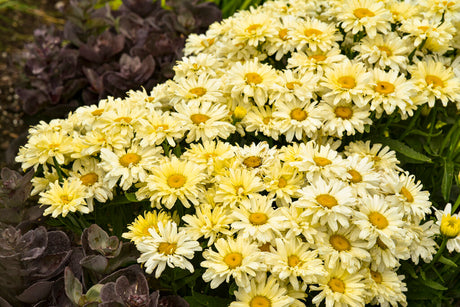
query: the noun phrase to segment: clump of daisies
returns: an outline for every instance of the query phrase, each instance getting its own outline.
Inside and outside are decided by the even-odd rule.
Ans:
[[[234,283],[236,288],[231,306],[299,306],[308,295],[313,304],[331,306],[406,305],[404,276],[396,274],[402,259],[416,263],[432,261],[436,245],[433,239],[439,232],[450,238],[449,250],[457,249],[458,216],[439,217],[439,224],[424,221],[431,212],[429,195],[415,177],[399,167],[395,153],[387,147],[367,141],[341,142],[342,137],[364,132],[373,119],[392,114],[408,118],[422,105],[455,103],[460,107],[460,60],[454,57],[458,36],[453,25],[460,17],[458,6],[437,1],[407,2],[367,0],[327,1],[271,1],[212,25],[205,35],[190,35],[184,51],[186,55],[175,67],[175,78],[157,86],[151,91],[130,91],[125,99],[108,97],[97,105],[81,107],[64,119],[43,122],[30,129],[28,143],[22,147],[16,160],[25,168],[34,168],[37,172],[32,193],[38,195],[46,215],[66,217],[70,213],[91,214],[98,205],[129,194],[131,202],[141,202],[151,208],[132,220],[123,237],[134,242],[141,254],[138,260],[148,273],[160,278],[172,267],[192,272],[203,270],[202,279],[213,289]]]

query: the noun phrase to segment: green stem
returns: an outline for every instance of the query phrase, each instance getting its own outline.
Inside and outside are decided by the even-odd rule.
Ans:
[[[57,172],[59,180],[59,183],[62,183],[63,181],[63,176],[62,171],[55,157],[53,157],[54,166]]]
[[[452,209],[451,214],[454,214],[460,205],[460,194],[456,201]]]
[[[442,255],[446,247],[446,246],[448,239],[448,238],[444,236],[440,247],[433,259],[431,263],[430,262],[430,267],[432,267],[439,259]]]

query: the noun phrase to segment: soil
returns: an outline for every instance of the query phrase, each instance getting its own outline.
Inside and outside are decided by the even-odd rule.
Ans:
[[[14,161],[18,146],[24,140],[28,127],[24,124],[21,103],[15,93],[15,86],[21,78],[22,74],[21,69],[19,65],[21,52],[25,44],[33,41],[33,31],[43,26],[53,24],[57,27],[62,27],[64,20],[62,14],[59,9],[65,6],[65,1],[47,0],[14,0],[6,2],[12,3],[10,7],[0,9],[0,122],[0,168],[7,166],[16,169],[19,167]]]

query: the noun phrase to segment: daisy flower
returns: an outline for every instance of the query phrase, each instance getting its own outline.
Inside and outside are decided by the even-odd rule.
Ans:
[[[278,307],[290,306],[294,302],[294,298],[289,296],[286,287],[283,287],[273,275],[272,275],[267,278],[265,272],[256,278],[251,279],[250,285],[247,287],[240,287],[234,293],[236,300],[229,305],[231,307]]]
[[[313,98],[313,94],[316,89],[319,79],[318,75],[311,72],[300,73],[296,73],[291,70],[284,70],[280,77],[281,82],[279,87],[272,95],[272,100],[275,101],[281,100],[284,101],[291,101],[296,99],[301,100],[305,100]]]
[[[316,108],[316,103],[308,100],[303,101],[299,100],[295,100],[293,101],[277,101],[275,104],[275,112],[273,112],[273,116],[278,125],[280,132],[285,135],[288,142],[292,141],[294,137],[298,140],[302,140],[305,134],[308,137],[312,137],[313,135],[321,125],[321,111]]]
[[[196,78],[196,76],[207,75],[214,78],[217,77],[219,71],[223,63],[213,54],[200,53],[196,56],[191,56],[183,57],[179,62],[178,60],[173,68],[175,72],[175,79],[189,78],[191,77]],[[207,44],[208,41],[215,41],[215,39],[209,38],[205,38]],[[183,52],[187,55],[187,44]],[[197,34],[189,34],[188,38],[192,37]]]
[[[338,6],[336,17],[345,32],[350,32],[354,35],[364,30],[368,36],[372,38],[376,36],[377,32],[385,34],[391,29],[392,15],[385,7],[384,3],[374,0],[346,0],[345,2]]]
[[[40,193],[39,203],[43,206],[47,206],[43,214],[44,216],[51,214],[54,219],[59,216],[66,217],[69,212],[79,212],[85,214],[90,212],[85,199],[88,195],[84,185],[78,180],[72,180],[64,179],[62,184],[57,181],[49,184],[49,188],[47,190]]]
[[[202,277],[205,282],[211,282],[209,286],[213,289],[217,288],[221,283],[225,282],[229,283],[232,276],[239,287],[246,288],[250,286],[250,279],[256,276],[257,272],[265,271],[267,267],[263,263],[263,253],[259,249],[257,245],[249,242],[241,237],[237,237],[237,239],[228,238],[226,239],[221,238],[216,241],[214,246],[217,251],[210,249],[204,250],[203,255],[205,261],[201,262],[201,266],[207,269]]]
[[[439,210],[435,211],[436,218],[437,220],[436,224],[439,228],[439,232],[448,239],[446,246],[449,252],[454,252],[452,251],[460,252],[460,218],[459,214],[452,214],[452,207],[450,203],[448,203],[444,210]]]
[[[208,34],[201,34],[191,33],[186,40],[186,44],[184,49],[184,53],[186,57],[181,60],[183,61],[187,59],[192,57],[189,56],[193,54],[199,55],[209,53],[216,50],[215,49],[216,36],[212,36]],[[177,63],[174,69],[177,73],[176,67],[181,64]]]
[[[407,39],[402,39],[395,32],[391,32],[385,35],[378,34],[373,38],[365,37],[351,49],[359,53],[355,60],[364,61],[377,68],[383,69],[387,66],[394,70],[406,69],[408,60],[408,56],[411,51],[407,43]]]
[[[209,204],[202,204],[195,208],[195,213],[192,215],[186,215],[181,218],[187,224],[183,228],[192,238],[193,240],[197,240],[202,237],[205,239],[209,239],[207,246],[213,245],[217,238],[230,236],[234,233],[230,229],[230,225],[234,220],[231,216],[229,210],[224,207],[220,206],[213,207]]]
[[[360,200],[359,213],[357,210],[353,215],[353,223],[360,228],[359,238],[368,240],[370,245],[374,244],[378,238],[390,249],[394,249],[396,240],[404,238],[406,234],[405,226],[406,222],[402,220],[403,214],[400,207],[389,206],[390,203],[384,198],[375,194],[373,197],[365,197]]]
[[[50,164],[54,164],[54,159],[61,165],[65,165],[69,160],[70,154],[74,152],[73,143],[73,138],[64,131],[50,131],[30,136],[26,145],[20,148],[18,154],[15,159],[16,162],[22,163],[22,167],[24,170],[32,167],[37,171],[38,166],[46,163]]]
[[[253,106],[249,109],[247,114],[241,122],[247,132],[254,132],[257,136],[259,132],[266,136],[271,138],[275,140],[278,140],[280,133],[278,122],[274,120],[273,115],[273,107],[269,106],[260,107]]]
[[[363,197],[376,194],[379,190],[379,186],[381,179],[380,174],[374,170],[374,163],[366,157],[361,157],[357,155],[351,155],[345,160],[346,164],[347,172],[347,177],[345,181],[348,182],[353,191],[354,194],[358,196]]]
[[[136,197],[141,200],[149,197],[152,207],[161,208],[161,203],[170,210],[174,205],[178,199],[184,207],[189,208],[190,204],[199,205],[199,194],[204,191],[204,184],[207,177],[205,173],[205,167],[190,161],[179,159],[173,155],[171,158],[165,158],[150,169],[152,173],[143,180],[143,185],[136,193]]]
[[[235,168],[240,167],[249,170],[255,170],[260,175],[264,175],[271,166],[277,157],[277,150],[274,148],[270,148],[269,144],[265,142],[262,142],[258,144],[253,143],[249,146],[245,145],[243,146],[245,147],[235,146],[233,150],[235,154],[235,158],[233,164]]]
[[[94,199],[102,203],[106,202],[109,199],[113,199],[113,194],[112,190],[104,182],[104,180],[106,173],[100,166],[98,166],[99,161],[94,158],[83,158],[75,161],[72,166],[72,171],[69,175],[72,177],[77,177],[86,188],[87,193],[88,197],[86,199],[89,208],[92,212],[93,208]]]
[[[43,172],[42,177],[40,177],[36,176],[31,179],[31,181],[33,188],[29,195],[33,196],[36,195],[45,190],[49,187],[50,183],[53,183],[59,180],[59,175],[56,170],[57,169],[49,167],[45,165],[43,167]],[[63,168],[62,171],[66,171]]]
[[[311,183],[315,182],[317,178],[321,177],[326,180],[335,178],[344,179],[346,175],[346,163],[336,150],[332,149],[330,144],[322,145],[317,145],[315,146],[306,146],[301,149],[299,157],[302,159],[298,162],[291,162],[290,165],[295,167],[300,171],[305,172],[306,177]]]
[[[133,143],[129,148],[121,150],[112,151],[106,148],[102,148],[100,157],[102,161],[98,164],[106,173],[104,181],[111,190],[120,179],[119,185],[124,190],[128,190],[134,183],[143,182],[147,179],[148,171],[152,165],[157,163],[162,152],[161,147],[149,147],[141,148],[138,143]]]
[[[170,146],[176,146],[176,141],[182,139],[186,132],[186,128],[169,113],[171,112],[164,112],[152,111],[147,118],[139,120],[142,124],[139,129],[136,130],[136,139],[140,140],[139,144],[143,147],[161,145],[166,140]]]
[[[277,237],[281,236],[281,231],[285,228],[284,225],[285,218],[280,213],[280,211],[272,208],[273,199],[260,195],[249,196],[249,199],[244,199],[239,206],[233,209],[231,215],[234,221],[231,225],[233,230],[244,239],[248,239],[257,241],[261,243],[265,243],[273,241]]]
[[[323,99],[328,98],[332,99],[334,106],[342,100],[349,102],[352,101],[358,106],[363,107],[369,100],[367,87],[366,86],[369,82],[371,76],[362,63],[347,60],[339,64],[336,64],[329,68],[326,68],[325,73],[320,84],[325,90],[325,94],[323,95]]]
[[[276,31],[272,24],[272,17],[268,14],[260,12],[260,13],[250,12],[252,13],[245,14],[244,18],[239,18],[238,21],[240,22],[235,22],[232,31],[232,43],[236,45],[241,44],[257,47],[261,44],[265,42],[267,39],[276,35]]]
[[[236,99],[243,98],[244,102],[248,102],[250,98],[254,99],[254,102],[260,107],[264,105],[268,102],[269,94],[272,92],[274,84],[276,84],[279,78],[275,70],[270,65],[258,63],[257,57],[255,60],[251,60],[244,63],[238,62],[231,67],[224,79],[224,84],[226,84],[228,92],[231,92],[232,98]]]
[[[285,227],[287,231],[285,232],[284,237],[285,239],[298,238],[302,235],[305,240],[313,246],[318,242],[324,240],[324,236],[322,232],[317,225],[312,225],[312,220],[311,216],[307,216],[303,213],[306,209],[295,206],[291,206],[287,207],[283,207],[279,208],[280,212],[285,218]]]
[[[418,3],[414,3],[406,1],[401,2],[399,1],[391,1],[388,3],[386,3],[388,9],[392,14],[394,22],[397,22],[402,23],[403,21],[411,19],[419,15],[420,11],[420,6]]]
[[[166,265],[171,268],[178,267],[182,269],[186,269],[193,273],[194,269],[193,265],[187,260],[193,259],[195,251],[201,251],[202,249],[197,241],[192,240],[185,231],[178,231],[176,222],[169,221],[164,224],[161,222],[158,223],[158,233],[151,228],[149,230],[151,237],[145,238],[136,245],[141,254],[137,261],[143,265],[147,274],[151,274],[155,269],[155,278],[159,278],[166,267]]]
[[[215,103],[220,103],[224,102],[222,91],[222,83],[220,79],[211,77],[205,74],[201,74],[194,77],[184,78],[177,78],[177,81],[170,83],[172,93],[174,93],[170,100],[171,106],[181,102],[188,102],[194,100],[202,102],[207,101]]]
[[[143,213],[145,214],[137,216],[133,222],[129,225],[127,227],[129,231],[122,234],[122,237],[130,240],[136,244],[143,241],[151,236],[149,230],[152,229],[158,233],[159,229],[158,224],[161,223],[164,225],[166,225],[168,221],[173,221],[173,219],[169,213],[162,211],[150,211]]]
[[[172,113],[173,117],[180,123],[187,132],[186,142],[189,143],[200,140],[207,141],[219,137],[225,139],[235,131],[235,126],[230,123],[229,111],[226,105],[214,104],[209,101],[200,102],[200,101],[195,100],[188,103],[180,103],[175,105],[174,107],[178,113]]]
[[[384,111],[388,114],[392,114],[396,108],[403,110],[405,110],[407,105],[413,105],[414,103],[412,97],[416,95],[416,89],[412,81],[406,79],[403,74],[399,74],[398,70],[385,71],[377,68],[372,71],[372,78],[369,84],[369,94],[372,98],[371,107],[371,111],[376,110],[380,115]]]
[[[399,162],[394,151],[390,150],[389,146],[384,146],[384,148],[382,144],[373,144],[371,147],[371,143],[369,140],[365,142],[361,141],[352,142],[348,144],[345,148],[344,154],[348,156],[355,154],[363,158],[366,157],[374,163],[375,170],[385,172],[392,172],[402,170],[396,165],[400,163]]]
[[[322,75],[326,68],[331,67],[335,64],[337,64],[347,60],[346,56],[341,54],[341,50],[338,48],[332,48],[326,52],[316,51],[318,52],[313,52],[309,50],[296,52],[293,52],[288,60],[287,69],[293,69],[301,74],[308,72],[318,73],[318,76]]]
[[[428,18],[434,18],[440,20],[444,18],[444,20],[453,20],[457,21],[460,20],[460,2],[457,0],[452,0],[448,1],[442,0],[422,0],[419,4],[423,7],[422,14]]]
[[[431,262],[438,246],[434,240],[435,235],[438,233],[437,228],[434,221],[430,220],[422,224],[418,224],[411,223],[407,228],[407,236],[409,243],[408,247],[410,251],[410,257],[413,263],[417,265],[420,258],[426,263]]]
[[[304,176],[300,174],[297,170],[286,163],[282,164],[279,160],[275,160],[263,178],[268,196],[268,198],[274,198],[278,206],[289,206],[292,201],[292,198],[299,198],[300,196],[298,191],[304,183]]]
[[[349,227],[349,217],[353,212],[352,207],[355,206],[355,199],[352,194],[351,188],[343,182],[336,179],[332,179],[328,181],[324,181],[320,176],[312,184],[301,189],[300,193],[302,194],[301,198],[292,204],[295,206],[305,208],[303,215],[312,217],[312,224],[328,225],[331,230],[338,231],[339,225],[342,227]]]
[[[329,269],[333,269],[335,265],[351,273],[358,272],[364,264],[369,263],[371,259],[370,255],[367,249],[368,247],[368,242],[359,239],[357,229],[353,226],[349,228],[341,228],[336,231],[328,231],[325,240],[318,242],[318,253],[328,266]]]
[[[339,307],[356,306],[365,306],[366,284],[364,279],[365,277],[359,272],[351,274],[345,270],[338,268],[327,270],[327,276],[321,278],[318,282],[319,286],[310,285],[310,289],[314,291],[322,291],[312,299],[312,303],[316,304],[316,306],[319,306],[321,302],[325,300],[326,306],[335,306]]]
[[[406,242],[398,240],[395,248],[390,248],[386,245],[378,238],[375,244],[369,248],[369,252],[371,256],[372,261],[370,265],[370,269],[377,271],[383,271],[387,269],[395,269],[400,266],[400,260],[405,260],[410,258],[410,250],[409,250]]]
[[[372,120],[369,118],[370,116],[369,106],[366,105],[362,107],[357,106],[351,102],[342,101],[335,104],[326,101],[319,103],[318,108],[322,110],[325,121],[322,127],[322,129],[327,135],[342,138],[344,134],[349,135],[354,135],[357,130],[360,134],[364,132],[364,126],[372,124]]]
[[[287,279],[295,290],[301,289],[298,278],[299,277],[307,283],[316,283],[319,277],[326,275],[322,261],[318,256],[318,250],[310,250],[308,243],[304,243],[298,238],[292,238],[288,240],[277,238],[276,241],[276,248],[271,247],[270,252],[266,257],[266,261],[269,266],[270,272],[283,281]]]
[[[217,189],[215,199],[215,201],[220,202],[226,205],[232,206],[249,197],[249,195],[253,195],[264,190],[264,186],[259,176],[257,176],[257,172],[253,170],[237,169],[230,168],[227,172],[216,177],[216,183]]]
[[[368,281],[368,285],[370,301],[371,305],[378,305],[388,307],[391,305],[392,307],[403,306],[407,306],[406,296],[402,293],[407,290],[406,284],[402,280],[404,279],[404,275],[397,275],[397,273],[390,269],[385,270],[380,272],[369,269],[365,269],[365,275]]]
[[[404,173],[397,175],[397,173],[383,174],[381,185],[381,189],[387,196],[388,200],[394,203],[394,205],[400,207],[404,213],[404,218],[411,222],[417,223],[425,218],[425,215],[431,213],[431,203],[429,200],[429,191],[422,191],[423,186],[420,181],[415,182],[415,176]]]
[[[314,18],[299,19],[297,21],[296,25],[290,32],[291,41],[296,45],[296,49],[299,50],[308,49],[314,52],[318,50],[325,52],[338,45],[336,43],[342,39],[342,35],[337,30],[334,24],[322,22]]]
[[[271,56],[275,54],[275,60],[279,61],[282,57],[290,52],[293,52],[296,47],[292,40],[290,33],[291,29],[295,28],[296,22],[296,18],[291,15],[283,15],[278,18],[271,20],[272,25],[271,25],[277,34],[266,38],[266,42],[263,46],[266,53]]]
[[[449,50],[451,42],[456,31],[455,27],[447,20],[441,23],[440,19],[430,18],[426,18],[422,19],[417,17],[415,18],[411,18],[403,21],[400,30],[403,32],[408,33],[410,38],[412,38],[414,48],[421,46],[423,42],[423,47],[433,52],[442,54]]]
[[[425,96],[428,103],[429,107],[433,107],[436,100],[440,100],[445,107],[449,101],[456,101],[460,99],[460,79],[456,77],[451,67],[446,68],[441,62],[436,62],[431,59],[427,61],[420,61],[409,69],[412,76],[412,79],[417,89],[422,93],[418,94]]]

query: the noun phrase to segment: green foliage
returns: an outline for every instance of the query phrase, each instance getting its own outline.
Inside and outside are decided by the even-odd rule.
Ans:
[[[257,6],[263,4],[265,0],[209,0],[212,2],[216,3],[222,11],[222,15],[224,19],[232,15],[237,11],[240,10],[244,10],[248,9],[252,6],[256,7]]]

